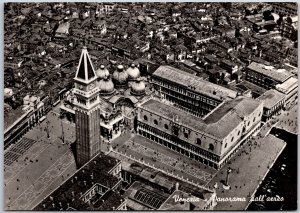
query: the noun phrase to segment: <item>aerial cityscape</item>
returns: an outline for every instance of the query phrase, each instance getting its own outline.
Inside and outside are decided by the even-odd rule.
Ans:
[[[11,2],[4,5],[4,210],[65,211],[126,211],[175,210],[179,211],[206,210],[293,210],[297,209],[298,61],[298,3],[182,2],[134,2],[130,3],[94,2],[57,2],[33,3]]]

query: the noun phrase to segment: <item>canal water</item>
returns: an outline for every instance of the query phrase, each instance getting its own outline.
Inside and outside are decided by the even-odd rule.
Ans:
[[[249,205],[247,210],[297,210],[297,135],[285,131],[274,127],[271,131],[270,134],[274,135],[279,138],[285,141],[287,144],[285,148],[269,172],[254,196],[257,197],[265,195],[263,201],[257,201],[253,202]],[[274,197],[276,201],[266,201],[267,196],[268,198]]]

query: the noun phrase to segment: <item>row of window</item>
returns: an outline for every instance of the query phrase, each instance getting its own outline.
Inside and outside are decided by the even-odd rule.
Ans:
[[[211,159],[217,161],[218,159],[219,158],[215,155],[209,152],[205,151],[205,150],[187,142],[183,141],[179,139],[174,141],[174,139],[168,134],[155,128],[150,126],[146,124],[141,123],[139,124],[142,129],[146,129],[151,132],[155,134],[154,135],[146,133],[140,129],[139,132],[139,134],[146,136],[152,140],[154,140],[158,137],[155,136],[159,136],[173,142],[174,144],[172,145],[176,146],[179,145],[185,149],[190,150],[199,154],[206,157],[206,158]],[[215,148],[213,144],[211,143],[210,143],[208,148],[210,151],[214,151]]]
[[[202,145],[202,142],[200,138],[197,138],[196,140],[196,144],[201,145]],[[188,132],[184,132],[184,136],[187,140],[189,138],[189,134]],[[209,148],[212,152],[214,150],[214,146],[211,144],[210,143]],[[166,124],[164,124],[164,127],[167,131],[169,128],[170,127]],[[158,125],[158,122],[155,118],[153,122],[155,125]],[[144,116],[144,120],[147,121],[148,119],[148,118],[145,114]],[[176,135],[178,136],[178,132]]]
[[[196,95],[190,95],[186,96],[186,94],[182,95],[182,93],[177,93],[178,98],[193,104],[201,102],[199,103],[206,103],[211,105],[216,106],[219,104],[218,102],[207,97]],[[168,90],[164,88],[162,88],[162,91],[167,94],[172,95],[170,90]],[[215,93],[214,96],[216,93],[215,91]],[[192,94],[191,92],[190,94]]]

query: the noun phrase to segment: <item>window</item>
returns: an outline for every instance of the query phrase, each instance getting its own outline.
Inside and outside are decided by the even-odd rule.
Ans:
[[[214,151],[214,145],[213,144],[209,144],[209,150]]]
[[[144,115],[144,120],[147,121],[148,119],[146,115]]]
[[[256,118],[255,119],[254,117],[253,122],[255,122]]]
[[[165,123],[164,128],[168,130],[168,125],[166,124]]]
[[[248,127],[250,124],[250,120],[247,125]]]
[[[158,121],[156,119],[153,121],[155,125],[158,125]]]
[[[231,139],[231,142],[233,142],[234,138],[233,136]]]
[[[196,144],[201,145],[202,142],[201,139],[197,138],[196,143]]]
[[[240,131],[238,131],[238,137],[240,135]]]
[[[227,146],[227,142],[224,147],[225,149]]]
[[[185,139],[186,138],[190,137],[189,136],[189,135],[186,131],[184,134]]]

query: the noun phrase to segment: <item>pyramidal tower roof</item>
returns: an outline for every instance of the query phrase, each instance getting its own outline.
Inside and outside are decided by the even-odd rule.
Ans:
[[[85,83],[88,83],[97,78],[96,74],[89,55],[86,47],[83,47],[76,74],[74,79]]]

